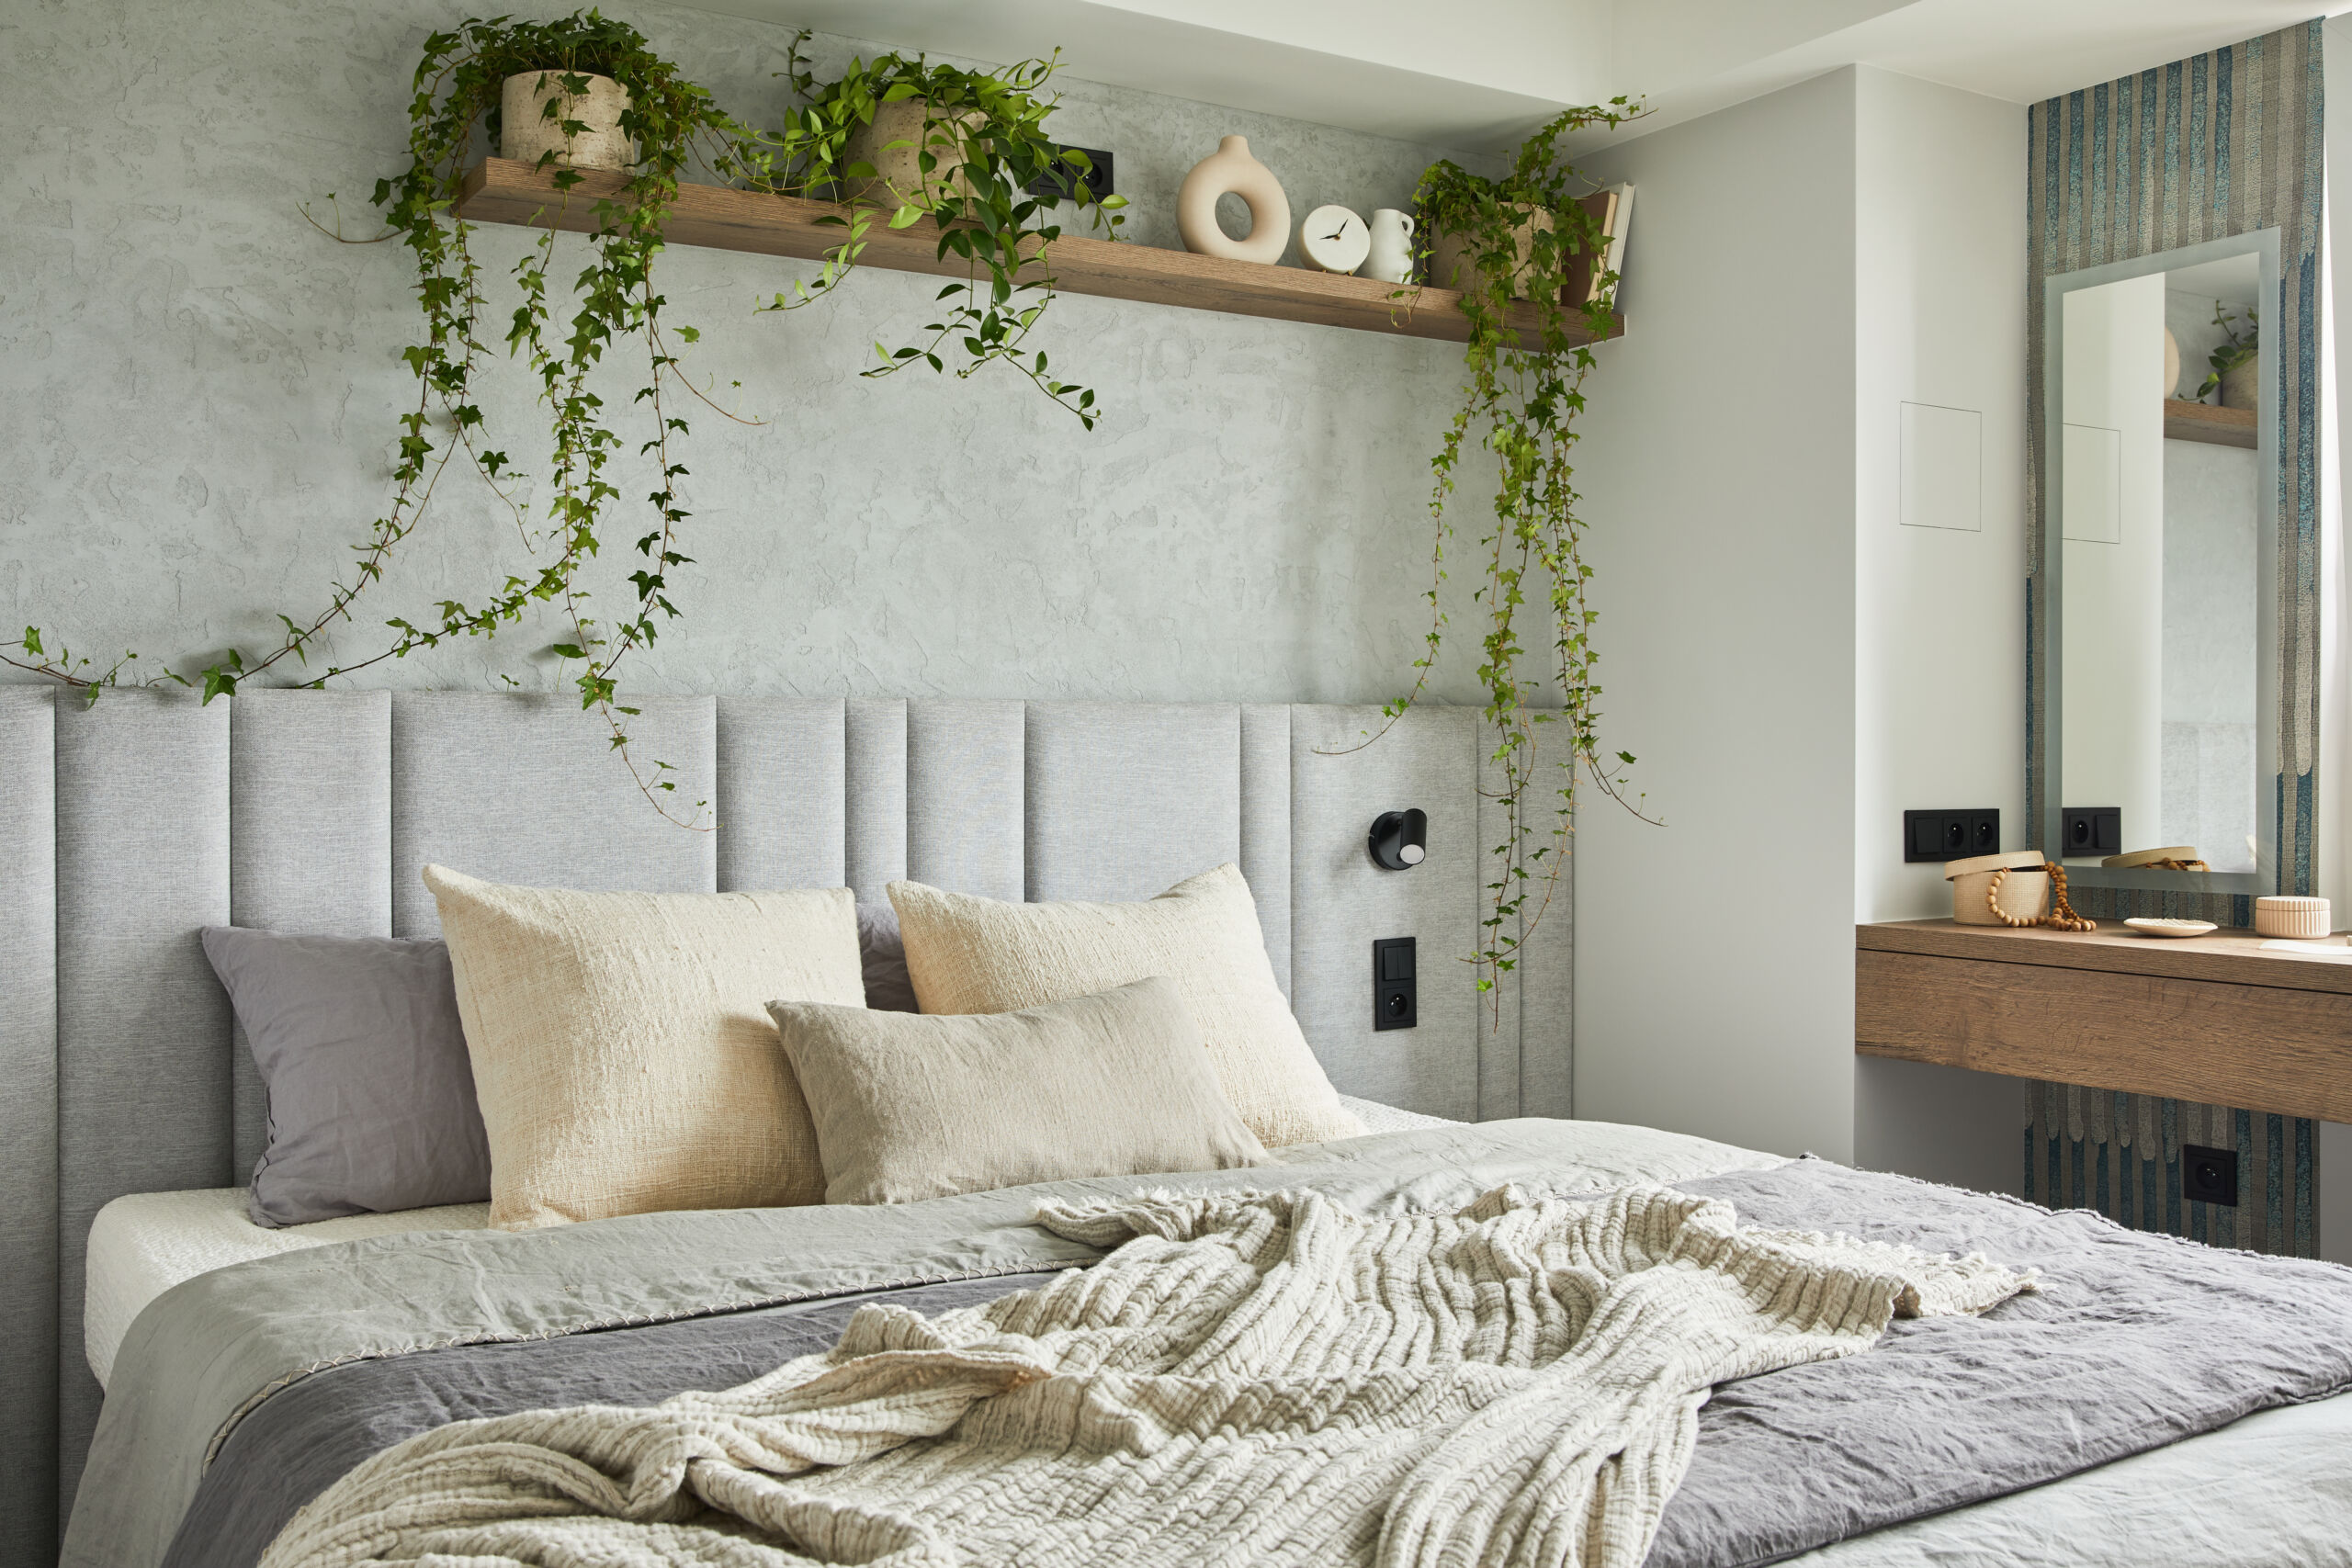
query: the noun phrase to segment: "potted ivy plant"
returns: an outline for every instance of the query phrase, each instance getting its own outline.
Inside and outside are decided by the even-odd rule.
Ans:
[[[1581,779],[1641,817],[1640,799],[1626,793],[1630,752],[1605,752],[1600,735],[1598,655],[1571,456],[1593,355],[1588,344],[1611,332],[1615,275],[1569,299],[1569,284],[1604,263],[1607,239],[1560,144],[1568,134],[1597,125],[1614,126],[1640,112],[1622,98],[1564,112],[1521,144],[1506,172],[1490,177],[1442,160],[1425,171],[1416,194],[1419,242],[1432,284],[1457,288],[1468,328],[1463,395],[1430,464],[1434,579],[1426,595],[1433,616],[1411,690],[1384,708],[1383,735],[1425,692],[1449,630],[1440,594],[1454,530],[1453,500],[1466,449],[1492,453],[1498,471],[1474,597],[1484,620],[1476,672],[1492,729],[1504,824],[1494,857],[1477,964],[1479,989],[1492,993],[1545,914],[1564,870]],[[1537,736],[1544,725],[1559,726],[1565,743],[1550,760],[1538,760]]]
[[[836,196],[846,204],[845,234],[817,286],[777,294],[769,310],[794,309],[833,285],[854,266],[874,220],[900,230],[929,221],[942,259],[961,258],[966,276],[939,295],[954,307],[923,329],[929,340],[890,351],[876,344],[879,363],[864,373],[878,377],[916,363],[944,371],[943,345],[963,350],[959,378],[998,362],[1012,367],[1091,429],[1098,415],[1093,390],[1054,378],[1047,355],[1028,348],[1028,338],[1053,299],[1052,247],[1063,231],[1054,216],[1057,196],[1074,200],[1091,223],[1116,239],[1125,198],[1093,196],[1081,178],[1091,167],[1085,152],[1053,142],[1043,128],[1056,103],[1042,91],[1059,65],[1058,55],[1023,61],[996,73],[977,72],[891,52],[853,62],[839,79],[820,83],[800,51],[805,31],[795,39],[785,73],[801,104],[778,134],[766,187],[801,196]]]
[[[2199,388],[2199,401],[2216,392],[2220,407],[2252,410],[2260,406],[2258,313],[2254,307],[2245,307],[2242,323],[2222,301],[2217,300],[2212,324],[2222,330],[2225,340],[2209,355],[2210,372]]]

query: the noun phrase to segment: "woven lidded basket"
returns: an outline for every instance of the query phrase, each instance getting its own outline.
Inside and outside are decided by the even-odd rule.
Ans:
[[[1997,896],[2001,911],[2016,920],[2029,920],[2045,914],[2052,883],[2041,852],[2027,850],[1954,860],[1947,863],[1945,875],[1953,891],[1953,918],[1956,923],[1994,926],[2006,924],[1993,911],[1991,901],[1994,878],[2005,872]]]

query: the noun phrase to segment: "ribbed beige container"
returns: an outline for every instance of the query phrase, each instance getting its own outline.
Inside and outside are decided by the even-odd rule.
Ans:
[[[560,85],[566,73],[552,70],[523,72],[508,77],[502,87],[500,156],[534,164],[552,149],[555,165],[577,168],[626,168],[635,162],[635,148],[618,128],[621,114],[629,107],[629,96],[616,80],[600,74],[586,73],[587,91],[576,96],[565,96]],[[579,121],[589,129],[567,138],[560,127],[564,120]],[[554,118],[546,117],[543,106],[554,98],[563,99]]]
[[[2257,936],[2304,940],[2326,937],[2331,931],[2330,900],[2320,897],[2268,896],[2256,898],[2254,922]]]

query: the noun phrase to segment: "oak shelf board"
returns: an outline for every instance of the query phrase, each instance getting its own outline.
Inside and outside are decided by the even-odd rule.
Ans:
[[[2256,411],[2227,408],[2180,399],[2165,399],[2164,405],[2164,434],[2165,438],[2255,449],[2258,445]]]
[[[1466,342],[1468,328],[1454,290],[1418,285],[1403,299],[1391,299],[1400,287],[1374,279],[1250,263],[1068,234],[1055,243],[1051,261],[1058,291],[1453,342]],[[844,228],[822,220],[845,211],[833,204],[700,184],[682,184],[665,231],[671,243],[815,261],[844,237]],[[553,174],[520,161],[489,158],[466,173],[456,211],[469,221],[507,223],[594,232],[597,203],[623,189],[627,176],[616,171],[586,171],[568,194],[555,189]],[[965,276],[969,265],[961,257],[937,255],[937,229],[926,219],[898,231],[876,220],[857,265],[939,276]],[[1510,324],[1523,332],[1536,325],[1532,305],[1514,305]],[[1594,342],[1573,313],[1568,325],[1572,343]],[[1622,315],[1608,336],[1623,335]]]
[[[1855,1005],[1857,1054],[2334,1121],[2352,1120],[2352,997],[2342,992],[1940,956],[1866,948],[1857,953]]]
[[[2249,931],[2225,929],[2194,939],[2148,938],[2127,931],[2118,919],[2100,920],[2091,932],[2065,932],[2048,928],[2007,928],[1965,925],[1943,919],[1857,925],[1858,950],[2308,990],[2352,994],[2352,947],[2345,948],[2346,958],[2323,958],[2260,947],[2265,939]]]

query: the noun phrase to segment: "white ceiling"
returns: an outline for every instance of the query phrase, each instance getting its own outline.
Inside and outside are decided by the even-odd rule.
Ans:
[[[2352,0],[694,0],[706,8],[909,49],[1001,62],[1061,48],[1072,76],[1469,151],[1503,147],[1561,107],[1625,94],[1644,96],[1653,113],[1619,137],[1663,128],[1849,63],[1866,63],[2024,104],[2329,13],[2352,10]]]
[[[2174,268],[2165,274],[2165,289],[2241,306],[2255,306],[2260,294],[2260,265],[2257,257],[2250,253],[2189,266]]]

